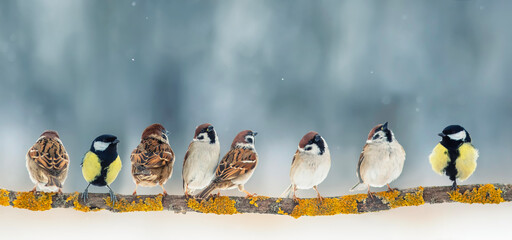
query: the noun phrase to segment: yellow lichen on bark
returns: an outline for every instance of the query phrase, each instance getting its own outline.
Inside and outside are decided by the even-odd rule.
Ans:
[[[98,211],[102,209],[97,209],[91,210],[88,206],[84,205],[79,202],[79,194],[80,193],[76,192],[75,193],[71,195],[66,199],[66,203],[72,201],[74,206],[74,209],[78,211],[86,212],[93,211]]]
[[[230,215],[239,213],[235,207],[236,201],[231,199],[225,195],[220,197],[210,198],[207,200],[203,200],[200,202],[192,198],[188,199],[187,206],[195,211],[206,213],[212,213],[222,215],[226,214]]]
[[[375,195],[379,197],[380,197],[381,200],[391,208],[394,208],[406,206],[414,206],[423,205],[425,202],[423,198],[423,187],[420,186],[416,192],[412,193],[407,193],[403,196],[400,196],[400,191],[396,190],[389,192],[390,191],[376,193]]]
[[[13,207],[31,210],[34,211],[42,211],[49,210],[53,207],[51,207],[52,201],[52,197],[55,193],[40,192],[37,197],[35,193],[31,192],[20,192],[16,194],[16,198],[13,202]]]
[[[256,207],[258,207],[257,201],[261,200],[265,200],[270,198],[271,197],[263,196],[255,196],[248,198],[251,200],[250,203],[252,205]]]
[[[493,187],[495,186],[491,184],[487,184],[481,186],[477,188],[473,188],[472,191],[467,190],[462,194],[458,191],[452,191],[447,193],[450,195],[451,200],[458,202],[465,203],[471,203],[469,204],[475,203],[488,204],[486,203],[498,204],[505,201],[501,195],[502,194],[502,190],[498,188]]]
[[[278,209],[278,212],[277,213],[281,215],[288,215],[288,213],[284,212],[281,208],[280,206]]]
[[[363,201],[368,196],[365,194],[359,194],[355,195],[351,195],[345,196],[338,198],[324,198],[322,202],[319,201],[319,199],[298,199],[298,204],[294,208],[290,215],[295,218],[298,218],[302,216],[315,216],[326,215],[349,214],[357,214],[358,212],[357,203]]]
[[[9,206],[10,204],[9,193],[10,192],[4,189],[0,189],[0,205],[5,206]]]
[[[162,198],[164,197],[160,194],[154,197],[147,197],[143,199],[138,196],[137,199],[130,202],[126,199],[122,198],[116,202],[115,206],[112,206],[112,202],[110,197],[105,198],[106,205],[112,208],[117,212],[121,212],[152,211],[163,211]]]

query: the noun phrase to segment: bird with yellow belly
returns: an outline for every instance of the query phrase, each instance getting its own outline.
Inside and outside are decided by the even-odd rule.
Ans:
[[[114,205],[116,201],[116,197],[110,185],[116,178],[122,167],[122,163],[117,151],[117,145],[119,141],[116,136],[110,135],[101,135],[94,140],[89,151],[85,155],[81,164],[83,177],[88,183],[88,184],[82,196],[84,202],[86,203],[88,199],[88,189],[91,184],[100,187],[106,186],[109,190],[110,197]]]
[[[446,174],[453,183],[452,186],[452,190],[457,190],[457,179],[463,181],[470,177],[476,169],[477,164],[476,162],[479,155],[478,150],[472,146],[470,134],[462,127],[458,125],[450,125],[443,130],[439,135],[442,139],[433,150],[429,157],[430,163],[434,172],[442,175]]]

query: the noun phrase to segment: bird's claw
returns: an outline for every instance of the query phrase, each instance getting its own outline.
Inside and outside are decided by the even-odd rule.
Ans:
[[[88,192],[86,189],[82,194],[82,199],[84,203],[87,203],[88,201]]]

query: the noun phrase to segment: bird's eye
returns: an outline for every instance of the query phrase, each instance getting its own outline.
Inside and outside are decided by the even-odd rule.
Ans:
[[[204,139],[204,136],[202,135],[200,136],[198,136],[197,139],[202,140]]]
[[[162,134],[162,138],[166,140],[167,140],[167,136],[164,134]]]
[[[313,149],[311,148],[313,147],[309,146],[305,148],[305,151],[309,151]]]

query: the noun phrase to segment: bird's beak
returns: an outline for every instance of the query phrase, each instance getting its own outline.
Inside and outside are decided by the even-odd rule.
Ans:
[[[207,127],[207,132],[211,132],[213,129],[213,125],[212,127],[211,125]]]
[[[385,122],[382,127],[383,127],[383,130],[387,130],[388,128],[388,122]]]
[[[255,136],[259,133],[258,132],[254,132],[253,130],[252,135]]]
[[[166,130],[165,133],[165,135],[169,135],[169,131]]]
[[[317,134],[317,136],[316,134],[314,140],[315,138],[315,142],[319,142],[321,140],[321,136]]]
[[[442,133],[439,133],[438,136],[442,137],[446,137],[446,134]]]
[[[116,144],[120,142],[118,139],[117,139],[113,141],[112,144]]]

